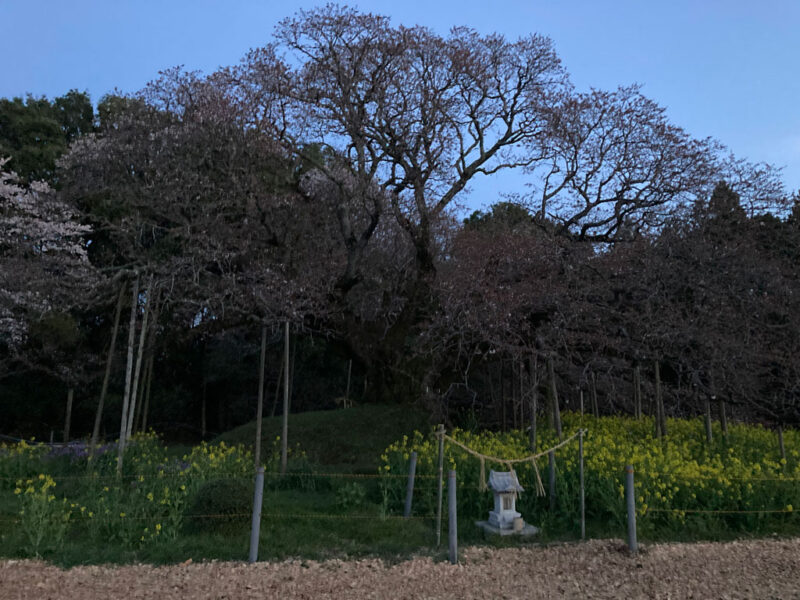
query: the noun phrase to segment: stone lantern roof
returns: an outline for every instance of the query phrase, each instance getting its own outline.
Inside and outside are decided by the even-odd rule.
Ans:
[[[505,472],[500,472],[491,470],[489,476],[488,485],[494,492],[501,493],[518,493],[524,491],[524,488],[520,485],[517,477],[515,471]]]

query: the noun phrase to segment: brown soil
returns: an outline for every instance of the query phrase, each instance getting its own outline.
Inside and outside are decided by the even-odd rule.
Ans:
[[[465,548],[458,566],[421,557],[389,566],[376,559],[349,561],[333,560],[322,562],[293,560],[277,563],[187,563],[168,566],[86,566],[63,570],[39,561],[0,561],[0,597],[4,600],[70,598],[92,599],[185,598],[189,599],[290,598],[378,598],[662,598],[666,599],[711,598],[740,599],[800,598],[800,539],[724,543],[670,544],[649,546],[636,557],[628,555],[621,542],[608,540],[544,548],[508,549]]]

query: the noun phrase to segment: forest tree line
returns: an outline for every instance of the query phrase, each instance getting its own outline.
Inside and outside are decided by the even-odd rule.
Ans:
[[[584,404],[594,412],[690,416],[708,409],[775,424],[795,424],[800,416],[800,201],[784,190],[778,169],[735,157],[715,139],[696,139],[666,118],[665,110],[634,86],[584,92],[575,90],[549,39],[536,34],[514,41],[461,27],[442,37],[423,27],[394,27],[386,17],[328,5],[280,21],[269,44],[250,51],[238,64],[207,75],[169,68],[137,94],[108,94],[94,108],[88,95],[74,90],[60,98],[0,99],[0,432],[20,434],[115,437],[121,418],[129,431],[155,424],[209,434],[253,419],[261,382],[266,414],[279,412],[278,386],[285,379],[282,329],[287,321],[292,332],[289,366],[293,411],[333,407],[341,396],[423,405],[438,420],[508,428],[526,424],[534,407]],[[525,174],[525,188],[464,219],[461,205],[472,182],[510,170]]]

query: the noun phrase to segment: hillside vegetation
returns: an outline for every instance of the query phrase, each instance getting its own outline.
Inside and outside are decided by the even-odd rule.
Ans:
[[[353,472],[374,473],[378,469],[380,456],[385,448],[405,435],[411,435],[416,430],[426,431],[429,426],[429,418],[426,412],[418,408],[399,405],[377,405],[369,404],[341,410],[325,411],[312,411],[290,415],[288,440],[291,447],[299,446],[311,462],[333,469]],[[231,444],[254,445],[256,422],[254,421],[220,435],[216,441]],[[263,419],[262,439],[267,446],[281,434],[281,416]]]

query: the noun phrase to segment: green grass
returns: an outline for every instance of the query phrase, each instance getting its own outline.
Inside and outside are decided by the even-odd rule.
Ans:
[[[275,561],[291,558],[316,560],[376,557],[394,563],[412,556],[429,556],[442,561],[447,560],[447,516],[445,507],[441,546],[436,549],[434,519],[404,519],[393,516],[383,519],[380,515],[380,505],[369,500],[358,507],[338,507],[335,490],[329,489],[312,491],[286,490],[270,490],[265,493],[260,537],[259,560]],[[64,568],[87,564],[127,564],[132,563],[173,564],[188,560],[247,560],[250,524],[248,520],[210,531],[200,527],[188,530],[174,540],[167,540],[138,549],[125,548],[117,543],[98,542],[79,528],[74,530],[61,548],[47,552],[43,557]],[[478,544],[497,547],[526,546],[564,537],[523,539],[486,536],[469,520],[459,523],[459,545]],[[11,528],[6,528],[0,536],[0,556],[8,558],[22,558],[24,542],[20,533]]]
[[[261,530],[259,558],[263,560],[377,557],[392,562],[417,554],[447,560],[447,509],[445,500],[441,547],[436,548],[433,513],[434,480],[423,476],[433,467],[430,461],[420,463],[414,499],[414,520],[398,519],[405,491],[406,460],[401,449],[390,450],[391,469],[378,478],[379,460],[389,445],[416,429],[431,430],[426,415],[409,407],[367,405],[344,410],[291,414],[289,443],[307,454],[290,458],[288,477],[267,472]],[[238,477],[247,480],[247,488],[238,492],[244,501],[235,511],[244,515],[231,520],[186,519],[173,539],[160,539],[139,545],[92,534],[85,522],[76,521],[60,549],[48,548],[43,557],[64,567],[80,564],[144,562],[158,564],[205,560],[247,560],[252,484],[252,456],[240,448],[226,458],[220,447],[202,446],[188,462],[198,461],[211,471],[203,481],[224,477],[229,469],[240,465]],[[550,513],[547,500],[524,495],[521,510],[525,519],[542,530],[538,536],[526,539],[488,536],[474,525],[475,518],[485,518],[491,502],[489,492],[477,492],[477,463],[467,461],[459,465],[459,474],[469,484],[459,488],[459,544],[512,547],[578,540],[577,489],[568,482],[570,452],[562,452],[558,509]],[[778,517],[750,514],[713,517],[688,515],[685,522],[656,515],[642,516],[638,523],[641,542],[714,540],[800,534],[800,521],[795,514]],[[86,466],[64,460],[32,460],[32,473],[49,472],[58,482],[54,493],[89,505],[100,496],[100,488],[75,477],[88,473]],[[12,558],[27,556],[24,535],[12,521],[19,518],[19,499],[8,484],[0,492],[0,556]],[[600,501],[587,496],[587,533],[589,538],[625,537],[624,507],[612,515]],[[154,436],[129,452],[139,455],[140,463],[125,463],[146,474],[162,461],[172,461],[190,453],[188,448],[165,448]],[[755,446],[772,442],[768,431],[732,428],[728,445],[734,445],[738,452],[753,452]],[[264,452],[275,466],[274,441],[280,429],[280,417],[264,419]],[[252,444],[255,422],[222,435],[215,442]],[[114,496],[119,504],[133,499],[139,482],[126,479],[130,493]],[[700,439],[694,424],[673,422],[673,435],[677,440],[679,425]],[[652,482],[642,475],[638,489],[647,499]],[[794,439],[788,436],[791,459],[787,469],[795,468]],[[591,456],[603,459],[602,448],[612,445],[605,440]],[[610,488],[616,508],[622,506],[614,483]],[[192,496],[189,491],[183,515],[192,514]],[[781,464],[767,461],[764,465],[781,473]],[[618,447],[626,438],[621,433],[613,437]],[[602,430],[599,423],[592,429],[598,440]],[[795,496],[779,499],[778,506],[794,500]],[[637,444],[638,453],[649,446]],[[215,492],[209,497],[226,499]],[[611,458],[612,466],[623,461]]]
[[[430,427],[428,415],[420,409],[407,405],[373,405],[357,406],[347,409],[290,414],[288,439],[290,446],[299,445],[311,462],[324,467],[328,471],[337,471],[359,473],[375,473],[378,467],[380,455],[391,443],[416,430],[426,430]],[[253,421],[221,435],[214,441],[235,444],[240,443],[253,446],[257,422]],[[282,419],[278,416],[263,419],[262,439],[268,446],[280,435]]]

